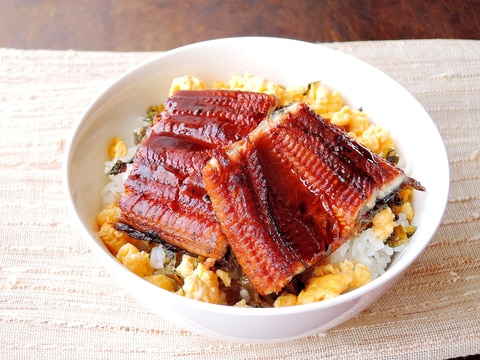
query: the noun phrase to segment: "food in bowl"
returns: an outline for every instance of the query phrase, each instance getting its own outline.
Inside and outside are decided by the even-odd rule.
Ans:
[[[114,138],[108,151],[112,159],[106,166],[111,180],[103,194],[105,208],[97,217],[100,237],[113,255],[133,272],[160,287],[202,301],[227,305],[257,307],[276,307],[309,303],[331,298],[364,285],[384,272],[394,252],[399,252],[415,230],[411,223],[413,217],[412,192],[425,189],[396,166],[399,160],[393,140],[388,131],[372,124],[363,110],[353,110],[345,104],[339,92],[330,90],[320,82],[313,82],[304,87],[286,88],[260,77],[248,74],[232,77],[228,83],[216,82],[210,91],[200,79],[190,76],[175,79],[171,85],[170,96],[164,104],[150,107],[147,112],[147,125],[135,131],[135,145],[129,148],[123,139]]]
[[[120,286],[148,311],[184,329],[219,339],[238,342],[259,343],[296,339],[325,332],[350,319],[372,304],[400,279],[428,245],[439,225],[447,203],[449,182],[448,161],[444,145],[432,119],[421,105],[405,88],[377,69],[357,59],[324,46],[285,39],[265,38],[231,38],[198,43],[163,53],[127,72],[96,96],[80,118],[66,147],[64,166],[64,177],[68,203],[71,208],[74,220],[90,249]],[[99,194],[110,179],[102,172],[107,158],[105,152],[114,137],[122,139],[129,148],[134,146],[131,136],[137,117],[142,115],[147,107],[169,97],[168,90],[173,79],[188,74],[195,74],[210,84],[217,79],[229,79],[232,74],[244,74],[246,70],[285,85],[307,84],[313,80],[319,80],[330,89],[339,89],[352,112],[369,116],[373,123],[389,130],[396,149],[401,157],[399,164],[411,176],[421,181],[429,191],[414,193],[412,205],[414,214],[411,224],[418,227],[405,246],[395,248],[393,257],[380,251],[369,267],[372,273],[370,282],[342,295],[303,305],[261,308],[257,307],[224,306],[191,299],[153,285],[124,266],[112,255],[98,235],[98,228],[95,219],[102,209]],[[330,256],[330,263],[338,263],[336,258],[361,260],[358,250],[351,247],[343,254],[343,245]],[[376,244],[385,249],[384,244],[365,241],[359,248],[366,253],[377,251]],[[376,268],[380,269],[389,260],[388,266],[381,276],[375,276]],[[371,260],[369,256],[362,256],[363,264]],[[143,242],[139,241],[139,253]]]

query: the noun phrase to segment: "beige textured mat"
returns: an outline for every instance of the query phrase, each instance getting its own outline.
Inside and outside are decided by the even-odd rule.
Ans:
[[[0,358],[91,358],[114,359],[148,358],[217,359],[309,359],[320,358],[405,359],[439,359],[480,353],[480,41],[446,40],[410,40],[324,44],[365,60],[390,75],[410,91],[428,111],[442,134],[448,153],[451,169],[451,190],[445,217],[431,244],[397,285],[366,311],[324,335],[291,342],[267,345],[230,344],[213,340],[181,330],[147,311],[118,286],[93,255],[79,234],[66,207],[61,178],[61,165],[66,140],[80,114],[99,91],[120,74],[142,61],[153,57],[155,53],[120,53],[0,49]]]

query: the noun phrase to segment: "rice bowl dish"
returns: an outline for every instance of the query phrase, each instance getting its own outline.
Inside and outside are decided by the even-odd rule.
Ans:
[[[125,232],[117,231],[115,224],[119,216],[118,203],[124,192],[124,181],[130,175],[133,159],[145,133],[157,115],[163,111],[164,105],[151,105],[146,111],[146,118],[138,120],[144,122],[143,126],[131,132],[137,146],[127,146],[124,141],[114,137],[109,147],[109,154],[112,159],[106,163],[105,171],[111,180],[102,191],[102,201],[104,208],[97,218],[100,237],[113,255],[130,270],[159,287],[193,299],[224,305],[261,307],[298,305],[331,298],[364,285],[384,273],[394,253],[401,250],[416,230],[410,223],[414,217],[412,205],[412,187],[400,191],[395,205],[384,206],[376,212],[368,229],[341,244],[339,249],[315,266],[312,275],[297,284],[299,289],[284,291],[269,299],[261,298],[238,264],[228,259],[207,266],[208,259],[184,252],[180,249],[170,251],[164,241],[143,241],[132,238]],[[216,81],[210,88],[273,94],[279,99],[279,109],[297,101],[304,102],[317,113],[348,132],[350,136],[381,156],[397,163],[399,159],[392,136],[387,130],[371,123],[363,110],[354,110],[345,104],[340,92],[329,89],[319,82],[312,82],[305,86],[285,87],[249,73],[242,76],[234,75],[228,82]],[[200,79],[190,75],[174,79],[169,90],[170,97],[180,90],[204,90],[210,87]],[[186,124],[180,122],[183,138]],[[227,253],[226,258],[233,256]]]
[[[280,39],[249,38],[245,39],[228,39],[198,44],[171,52],[139,67],[120,79],[95,101],[83,116],[70,145],[66,166],[66,181],[74,211],[90,244],[112,274],[131,293],[151,310],[184,327],[214,337],[238,341],[259,342],[296,338],[326,330],[348,319],[370,304],[393,284],[426,247],[442,216],[448,191],[448,170],[444,148],[437,131],[428,116],[417,102],[400,86],[377,70],[345,55],[315,45]],[[192,300],[161,289],[131,273],[112,256],[97,235],[96,217],[106,205],[114,201],[112,197],[101,204],[101,192],[108,181],[102,173],[109,155],[102,156],[114,138],[129,139],[135,126],[131,121],[151,105],[167,98],[172,80],[193,73],[206,82],[230,78],[232,74],[243,74],[247,71],[272,79],[275,83],[290,86],[304,85],[318,79],[330,89],[339,89],[351,109],[363,109],[375,123],[390,131],[407,172],[425,185],[428,193],[415,193],[413,204],[414,216],[412,225],[418,227],[416,232],[394,257],[394,248],[369,241],[369,251],[376,254],[375,264],[368,264],[371,281],[360,287],[334,298],[305,305],[263,309],[216,305]],[[329,261],[337,265],[341,259],[359,260],[365,247],[367,234],[363,234],[360,247],[347,243],[332,254]],[[270,51],[280,46],[287,46],[294,53],[305,55],[305,66],[300,69],[294,66],[298,58],[287,56],[273,66],[269,58]],[[434,150],[439,160],[434,170],[418,146],[421,133],[430,133],[430,148]],[[231,61],[226,65],[210,66],[219,53],[230,54]],[[192,55],[199,56],[199,62],[187,64],[178,60]],[[91,166],[99,170],[99,174],[86,179],[83,175]],[[104,197],[123,191],[121,186],[105,190]],[[399,101],[409,109],[392,113],[395,104]],[[374,79],[375,86],[365,89],[366,79]],[[406,114],[416,114],[415,122],[410,122]],[[401,215],[396,222],[409,221]],[[384,98],[385,88],[390,92],[388,98]],[[160,63],[163,71],[156,70]],[[401,125],[398,119],[405,119]]]

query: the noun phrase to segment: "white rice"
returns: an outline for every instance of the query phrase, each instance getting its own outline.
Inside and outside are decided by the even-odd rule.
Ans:
[[[120,197],[124,190],[123,182],[125,178],[125,174],[123,173],[118,175],[108,175],[110,182],[108,182],[106,186],[102,189],[101,193],[102,199],[102,208],[107,208],[110,204],[119,202]]]
[[[371,278],[372,280],[384,273],[389,263],[391,262],[394,252],[398,251],[398,247],[394,248],[390,247],[381,240],[375,237],[373,229],[369,228],[354,238],[346,242],[337,249],[334,253],[329,256],[329,262],[335,265],[344,260],[357,261],[368,267],[371,273]]]
[[[128,175],[131,169],[131,164],[127,164],[127,169],[125,172],[114,175],[107,175],[110,180],[102,190],[101,192],[102,204],[102,208],[105,208],[111,204],[119,201],[121,195],[124,191],[124,181]],[[138,147],[137,146],[129,147],[126,155],[120,158],[114,158],[110,161],[105,162],[104,174],[108,174],[117,161],[120,160],[124,162],[128,162],[134,157]]]

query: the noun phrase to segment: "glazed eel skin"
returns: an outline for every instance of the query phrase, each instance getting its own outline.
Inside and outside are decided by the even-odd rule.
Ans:
[[[276,96],[250,92],[222,90],[189,91],[182,90],[174,93],[165,103],[165,110],[155,118],[139,148],[135,156],[130,173],[124,183],[125,191],[119,202],[120,216],[115,227],[134,238],[166,243],[194,254],[215,260],[221,258],[226,252],[228,244],[214,213],[202,179],[202,170],[211,156],[211,151],[218,147],[230,144],[243,138],[277,107]]]
[[[296,103],[275,113],[263,121],[245,138],[229,146],[217,148],[203,170],[204,183],[222,230],[244,273],[258,292],[263,295],[277,293],[297,275],[322,260],[347,240],[358,234],[370,222],[369,212],[379,199],[385,198],[402,186],[410,186],[419,190],[425,190],[421,184],[404,174],[401,170],[352,139],[343,129],[332,124],[315,113],[304,103]]]
[[[344,242],[359,233],[371,221],[371,212],[378,200],[387,198],[403,186],[410,186],[418,190],[425,190],[421,184],[405,175],[401,170],[355,141],[343,130],[316,114],[305,104],[299,103],[277,110],[277,99],[273,95],[227,90],[207,90],[203,91],[178,91],[165,102],[165,110],[155,118],[139,148],[125,183],[125,191],[119,203],[120,213],[116,228],[135,238],[163,243],[215,261],[221,259],[230,247],[242,270],[258,293],[264,296],[280,292],[294,277],[320,262]]]

